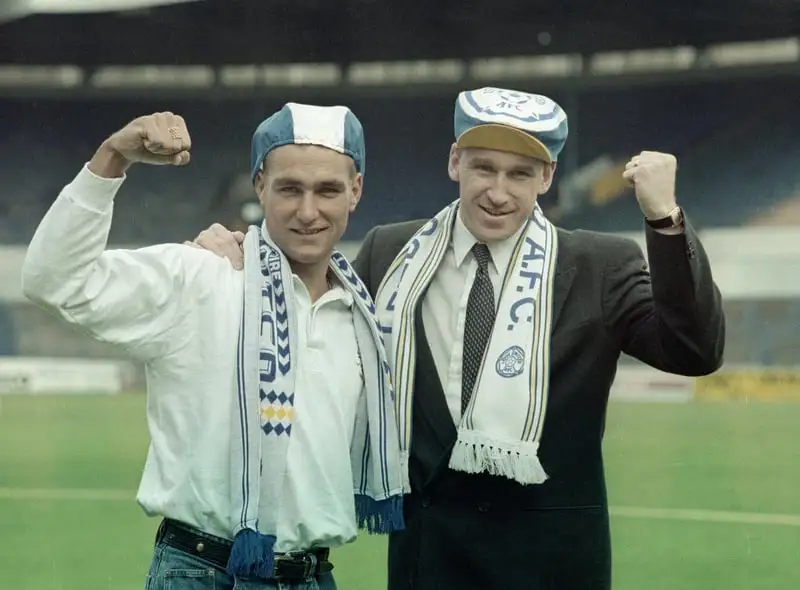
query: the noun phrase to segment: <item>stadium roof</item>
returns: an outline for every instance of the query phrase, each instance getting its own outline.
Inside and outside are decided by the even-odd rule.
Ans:
[[[356,61],[405,59],[466,58],[523,54],[604,51],[682,45],[701,47],[714,43],[795,36],[800,28],[800,0],[675,0],[669,3],[650,0],[556,0],[489,0],[205,0],[115,14],[36,15],[0,24],[0,63],[97,65],[104,64],[206,64]]]

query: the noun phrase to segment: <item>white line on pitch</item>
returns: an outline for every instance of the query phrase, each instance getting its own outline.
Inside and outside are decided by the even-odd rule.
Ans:
[[[657,508],[622,506],[613,506],[609,508],[610,516],[628,518],[674,520],[769,525],[800,526],[800,514],[759,513],[694,509]],[[103,501],[135,501],[135,491],[118,489],[54,488],[22,488],[0,487],[0,500]]]
[[[0,500],[80,500],[103,501],[135,500],[135,492],[129,490],[109,489],[63,488],[22,488],[0,487]]]
[[[609,510],[611,516],[646,519],[682,520],[706,522],[719,522],[743,524],[758,524],[800,526],[800,515],[792,514],[757,513],[730,511],[723,511],[696,509],[682,509],[612,506]]]

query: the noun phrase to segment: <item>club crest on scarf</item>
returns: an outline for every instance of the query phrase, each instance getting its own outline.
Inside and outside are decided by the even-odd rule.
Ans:
[[[548,478],[537,456],[544,421],[549,381],[549,361],[553,282],[557,249],[557,231],[537,207],[515,243],[509,266],[503,278],[495,323],[469,404],[458,425],[458,437],[451,456],[450,468],[471,473],[486,472],[505,476],[524,484],[540,484]],[[376,297],[377,314],[392,367],[398,415],[412,416],[416,350],[415,311],[452,241],[452,233],[459,208],[457,199],[422,227],[390,265]],[[410,419],[405,419],[401,445],[411,442]]]
[[[522,374],[524,368],[525,354],[521,347],[514,345],[509,347],[501,353],[497,360],[495,369],[499,375],[506,378],[510,378],[518,376]]]

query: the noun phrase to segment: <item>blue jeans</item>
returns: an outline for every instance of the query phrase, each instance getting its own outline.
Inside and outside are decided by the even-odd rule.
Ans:
[[[336,590],[336,586],[332,573],[322,574],[308,581],[292,582],[265,581],[260,579],[233,577],[210,563],[159,541],[156,545],[152,562],[146,579],[145,590]]]

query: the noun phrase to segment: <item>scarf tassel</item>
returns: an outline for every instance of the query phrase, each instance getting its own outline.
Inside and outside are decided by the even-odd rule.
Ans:
[[[516,481],[524,485],[540,484],[547,480],[547,475],[537,455],[538,443],[516,444],[516,448],[511,448],[469,440],[458,440],[453,449],[450,461],[450,468],[457,470],[475,474],[484,472],[505,477]]]
[[[361,529],[365,529],[371,534],[387,534],[395,531],[399,531],[405,528],[403,509],[403,495],[397,495],[381,500],[376,500],[366,495],[358,494],[355,497],[355,503],[358,526]]]
[[[251,529],[243,529],[235,536],[228,563],[227,572],[230,576],[253,576],[264,579],[272,578],[274,571],[274,547],[276,540],[275,535],[265,535]]]

